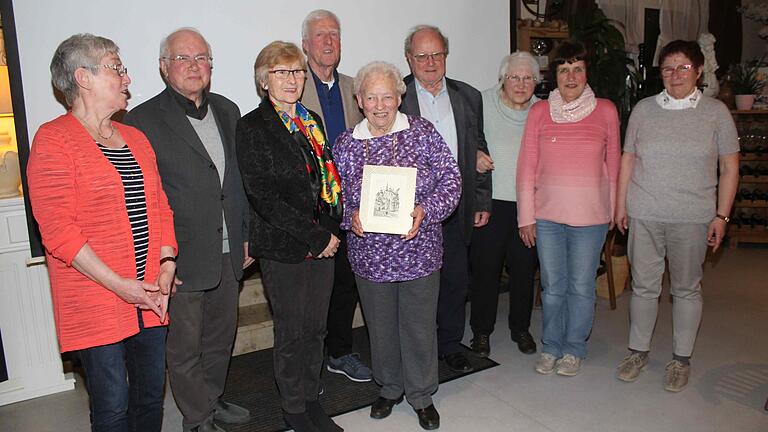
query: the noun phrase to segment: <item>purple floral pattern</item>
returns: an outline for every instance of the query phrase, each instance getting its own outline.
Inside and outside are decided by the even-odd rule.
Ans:
[[[408,241],[402,240],[399,235],[374,233],[367,233],[362,238],[350,232],[348,236],[348,255],[353,272],[357,275],[374,282],[392,282],[413,280],[430,274],[440,269],[442,262],[442,233],[441,222],[455,210],[461,195],[461,179],[458,166],[445,142],[430,122],[418,116],[408,116],[409,128],[380,137],[363,140],[353,138],[351,128],[341,135],[334,146],[334,157],[341,177],[344,202],[344,215],[341,227],[346,230],[350,230],[352,214],[359,209],[364,164],[385,165],[417,168],[416,203],[424,208],[426,215],[416,236]],[[397,147],[393,148],[393,136],[397,138]],[[368,150],[367,161],[365,149],[366,141]]]

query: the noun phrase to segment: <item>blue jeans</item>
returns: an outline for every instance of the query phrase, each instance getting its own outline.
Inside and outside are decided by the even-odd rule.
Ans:
[[[596,274],[600,259],[600,255],[608,229],[608,224],[577,227],[544,220],[537,220],[536,229],[536,238],[540,267],[542,290],[543,324],[542,351],[560,358],[565,354],[571,354],[579,358],[586,358],[586,340],[590,333],[594,316]]]
[[[129,432],[138,431],[145,432],[160,431],[162,427],[164,388],[165,380],[165,343],[167,326],[144,328],[142,319],[139,314],[140,332],[117,343],[80,350],[78,354],[85,372],[89,395],[91,430],[95,432],[110,431]]]

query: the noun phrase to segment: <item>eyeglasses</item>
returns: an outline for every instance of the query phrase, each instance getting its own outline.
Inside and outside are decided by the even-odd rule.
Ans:
[[[671,77],[675,71],[680,75],[684,75],[690,73],[693,68],[693,64],[682,64],[677,66],[667,66],[661,68],[661,72],[662,76],[667,77]]]
[[[287,79],[290,75],[295,79],[304,77],[306,73],[306,69],[277,69],[275,70],[268,71],[268,73],[273,74],[280,79]]]
[[[512,75],[505,75],[505,79],[510,82],[514,84],[519,84],[521,83],[525,85],[530,85],[538,81],[532,76],[528,75],[524,76]]]
[[[99,64],[101,65],[96,65],[82,66],[85,68],[96,69],[101,67],[111,69],[117,72],[118,76],[121,77],[125,76],[128,72],[128,69],[124,65],[120,64]]]
[[[213,62],[213,57],[205,55],[198,55],[194,56],[184,55],[178,55],[171,57],[160,57],[165,60],[169,60],[181,64],[188,64],[195,63],[204,65],[208,65]]]
[[[414,59],[415,59],[417,63],[424,63],[429,59],[435,62],[440,62],[444,60],[447,56],[447,52],[437,52],[429,54],[427,53],[415,54],[411,54]]]

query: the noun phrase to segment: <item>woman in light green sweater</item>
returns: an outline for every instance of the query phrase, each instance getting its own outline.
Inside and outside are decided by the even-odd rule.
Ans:
[[[499,71],[498,84],[482,92],[484,132],[492,159],[485,155],[478,154],[478,171],[492,170],[493,182],[492,215],[488,225],[475,229],[470,253],[472,268],[472,294],[470,323],[473,331],[472,349],[480,356],[486,356],[490,353],[489,337],[493,330],[496,316],[501,272],[505,262],[509,278],[509,326],[512,340],[516,342],[520,351],[529,354],[536,353],[536,345],[529,331],[533,297],[533,283],[537,259],[535,248],[527,248],[519,236],[517,224],[516,173],[517,159],[524,127],[531,105],[539,99],[532,95],[540,76],[538,63],[528,52],[519,52],[503,57]]]

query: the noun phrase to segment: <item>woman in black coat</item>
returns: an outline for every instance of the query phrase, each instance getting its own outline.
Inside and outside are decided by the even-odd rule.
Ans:
[[[340,181],[321,127],[320,117],[299,103],[306,76],[306,65],[302,51],[292,43],[276,41],[268,45],[259,53],[254,66],[257,86],[262,100],[260,106],[239,120],[237,127],[237,152],[247,195],[254,211],[249,234],[250,254],[260,259],[263,284],[273,312],[274,332],[274,371],[282,401],[283,416],[290,427],[299,432],[342,431],[323,411],[318,400],[327,312],[333,283],[334,262],[331,258],[338,248],[338,226],[342,210]]]

